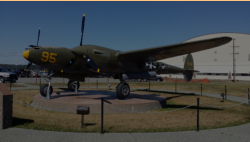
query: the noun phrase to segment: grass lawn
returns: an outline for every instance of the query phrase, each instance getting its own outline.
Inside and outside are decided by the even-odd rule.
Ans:
[[[11,87],[25,87],[25,86],[14,83],[11,83]],[[6,83],[7,86],[10,87],[10,83]]]
[[[150,113],[136,114],[138,113],[126,114],[104,114],[104,128],[105,132],[149,132],[172,131],[179,131],[196,130],[196,125],[197,109],[196,104],[189,108],[178,111],[156,114]],[[81,115],[69,113],[64,113],[42,110],[22,105],[14,102],[13,105],[13,121],[14,127],[23,128],[43,130],[56,131],[86,132],[100,132],[101,122],[101,114],[95,114],[85,115],[84,120],[85,125],[83,129],[80,128],[81,122]],[[250,107],[247,105],[240,105],[235,107],[225,108],[213,108],[200,105],[200,129],[207,129],[233,126],[250,122]],[[199,97],[201,103],[217,106],[227,106],[237,104],[237,103],[229,101],[222,103],[220,99],[202,96],[162,93],[155,93],[163,96],[167,98],[168,107],[153,112],[159,112],[172,110],[184,107],[191,104],[196,103],[197,97]],[[34,95],[39,94],[39,90],[21,90],[17,91],[12,91],[13,95],[13,99],[22,103],[29,104],[32,102]],[[148,83],[130,83],[131,87],[147,87]],[[154,86],[160,89],[169,83],[164,82]],[[60,89],[54,89],[54,91],[64,91]],[[99,86],[105,86],[105,82]],[[192,86],[188,86],[187,89]],[[168,87],[170,87],[171,82]]]
[[[225,93],[225,85],[227,89],[227,95],[229,95],[241,97],[248,98],[248,88],[250,88],[250,82],[244,82],[242,81],[234,83],[229,81],[212,81],[211,79],[210,83],[202,83],[202,92],[205,93],[209,93],[218,94]],[[185,83],[187,82],[177,82],[177,91],[184,91],[197,92],[201,92],[201,83],[193,82]],[[175,82],[169,81],[167,82],[150,82],[150,89],[160,89],[171,90],[175,90]],[[147,89],[149,88],[149,83],[147,82],[127,82],[130,86],[130,88],[134,88]],[[111,87],[116,87],[118,84],[118,82],[108,82],[104,83],[99,81],[98,86],[99,87],[106,87],[108,88],[107,84],[111,84]],[[97,87],[97,83],[87,83],[81,82],[79,87]],[[67,88],[67,83],[52,83],[52,87],[57,87],[61,86]],[[34,85],[40,85],[38,84],[31,84]]]

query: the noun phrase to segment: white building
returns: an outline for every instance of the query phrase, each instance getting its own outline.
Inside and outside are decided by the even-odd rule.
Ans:
[[[196,78],[222,79],[228,79],[229,74],[233,72],[233,39],[232,41],[224,45],[214,48],[198,52],[192,53],[194,61],[194,69],[200,71],[196,76]],[[250,74],[249,76],[250,70],[250,34],[232,33],[216,33],[214,34],[210,34],[197,37],[185,41],[183,42],[187,42],[206,39],[226,36],[234,38],[235,60],[235,64],[236,80],[250,80]],[[182,56],[180,56],[162,60],[160,61],[162,62],[183,68],[186,54]],[[171,75],[171,77],[183,78],[183,76],[179,75]],[[167,74],[162,76],[168,76]],[[230,78],[233,79],[233,77]]]

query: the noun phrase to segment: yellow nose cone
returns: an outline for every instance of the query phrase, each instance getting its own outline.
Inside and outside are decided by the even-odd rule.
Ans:
[[[23,57],[26,59],[28,59],[29,55],[29,50],[27,50],[23,52]]]

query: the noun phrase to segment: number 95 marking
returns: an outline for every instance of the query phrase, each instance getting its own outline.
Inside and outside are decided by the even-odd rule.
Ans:
[[[56,56],[58,55],[54,53],[50,53],[50,55],[48,52],[44,51],[43,53],[42,51],[42,56],[41,61],[46,62],[49,60],[50,63],[55,63],[56,61],[55,55]]]

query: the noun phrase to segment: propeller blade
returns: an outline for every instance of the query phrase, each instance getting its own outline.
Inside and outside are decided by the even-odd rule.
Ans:
[[[83,14],[82,20],[81,33],[81,37],[80,46],[82,46],[82,42],[84,29],[85,19],[85,14]]]
[[[88,56],[84,54],[82,54],[82,56],[84,60],[85,66],[90,70],[94,71],[95,72],[99,72],[100,71],[98,67],[94,61],[95,60],[93,60]]]
[[[29,62],[25,69],[26,71],[32,64],[32,62]]]
[[[39,26],[38,37],[37,42],[37,46],[38,46],[40,34],[40,28]]]
[[[76,59],[75,55],[68,63],[65,67],[64,65],[64,68],[60,71],[63,72],[69,68],[71,66],[72,66]]]
[[[98,67],[94,61],[95,60],[93,60],[88,56],[86,54],[82,54],[80,51],[80,53],[76,50],[72,49],[71,52],[78,58],[83,61],[84,65],[90,70],[94,72],[98,72],[99,74],[99,70],[100,71]]]
[[[38,47],[39,40],[40,36],[40,27],[38,33],[37,45],[29,45],[29,47],[33,48]]]

